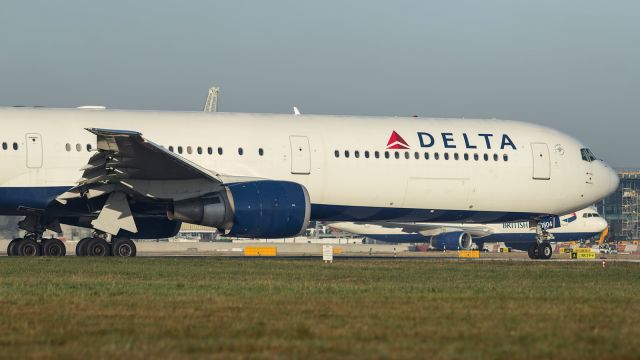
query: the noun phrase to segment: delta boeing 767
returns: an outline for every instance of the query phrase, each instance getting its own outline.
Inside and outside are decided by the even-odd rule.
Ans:
[[[11,255],[63,255],[66,250],[60,239],[42,239],[46,229],[60,232],[60,223],[94,229],[94,236],[82,240],[77,247],[78,255],[135,256],[136,247],[131,239],[166,238],[176,234],[182,222],[211,226],[233,237],[278,238],[293,236],[305,230],[310,220],[371,222],[376,221],[484,223],[527,221],[537,224],[539,242],[545,241],[548,234],[540,224],[555,216],[582,209],[613,192],[619,183],[615,172],[578,140],[547,127],[520,122],[499,120],[216,113],[136,111],[86,109],[0,108],[1,137],[0,215],[24,215],[18,226],[27,234],[11,242],[7,252]]]

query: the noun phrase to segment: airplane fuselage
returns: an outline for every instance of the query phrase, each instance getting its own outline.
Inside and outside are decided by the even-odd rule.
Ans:
[[[497,120],[291,115],[100,110],[26,109],[0,108],[0,120],[3,130],[0,153],[0,215],[19,215],[35,209],[45,209],[59,195],[76,184],[82,168],[96,149],[96,137],[85,128],[123,129],[140,132],[148,139],[207,169],[223,174],[296,182],[306,187],[312,204],[311,218],[317,220],[372,221],[377,220],[499,222],[562,214],[583,208],[605,196],[617,186],[616,174],[601,161],[584,161],[580,152],[587,147],[571,137],[549,128],[520,122]]]

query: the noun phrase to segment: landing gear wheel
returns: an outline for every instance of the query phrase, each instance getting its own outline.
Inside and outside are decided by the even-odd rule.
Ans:
[[[42,256],[66,256],[66,247],[63,242],[58,239],[47,239],[42,241]]]
[[[538,258],[541,259],[550,259],[553,253],[552,245],[548,242],[546,241],[538,245]]]
[[[7,256],[18,256],[17,248],[19,244],[20,241],[22,241],[22,238],[15,238],[8,244],[7,251]]]
[[[26,238],[18,243],[17,250],[19,256],[41,256],[41,247],[39,243],[35,240],[31,238]]]
[[[531,245],[528,250],[528,255],[530,259],[538,259],[539,249],[539,244],[536,242],[532,244]]]
[[[87,256],[87,247],[88,243],[94,238],[83,238],[77,243],[76,248],[76,255],[79,256]]]
[[[136,245],[131,239],[122,237],[112,239],[112,255],[118,257],[136,257]]]
[[[87,243],[86,248],[86,254],[89,256],[111,256],[111,247],[109,243],[105,240],[101,238],[93,238]]]

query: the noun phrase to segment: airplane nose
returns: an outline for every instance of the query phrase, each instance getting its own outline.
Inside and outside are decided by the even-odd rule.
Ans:
[[[607,167],[609,179],[609,191],[607,195],[609,195],[616,191],[618,188],[620,183],[620,179],[616,171],[614,171],[611,167]]]
[[[608,226],[608,222],[603,218],[598,218],[597,227],[597,232],[601,232],[605,230]]]

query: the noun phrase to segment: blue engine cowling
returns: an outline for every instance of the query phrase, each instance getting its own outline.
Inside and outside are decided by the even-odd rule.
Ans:
[[[472,244],[472,236],[465,232],[447,232],[432,237],[431,240],[430,245],[434,248],[438,250],[467,250],[471,248]]]
[[[227,234],[233,236],[256,238],[276,238],[296,236],[305,231],[309,224],[310,214],[310,202],[308,193],[304,186],[296,183],[283,181],[257,181],[233,184],[227,187],[230,197],[230,203],[233,213],[233,224]]]
[[[224,191],[198,198],[176,201],[168,212],[168,219],[214,227],[230,236],[253,238],[279,238],[295,236],[305,231],[308,226],[310,217],[310,201],[308,193],[305,187],[295,182],[264,180],[230,184],[226,185]]]

